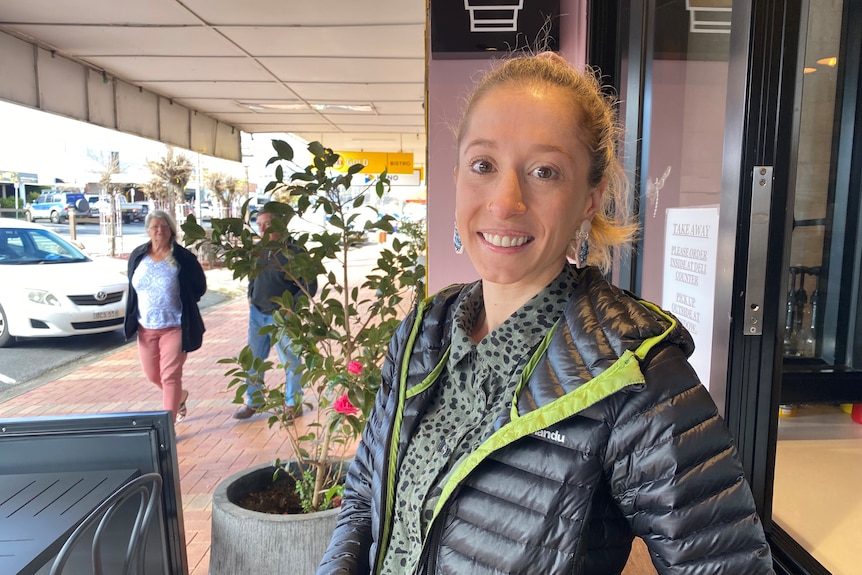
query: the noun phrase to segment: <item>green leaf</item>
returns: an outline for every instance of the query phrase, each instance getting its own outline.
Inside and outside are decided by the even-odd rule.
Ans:
[[[279,158],[288,161],[292,161],[294,157],[294,152],[291,146],[286,142],[282,140],[277,140],[273,139],[272,142],[273,147],[278,154]]]
[[[312,141],[314,142],[310,142],[307,149],[314,157],[323,156],[325,153],[325,149],[321,143],[317,141]]]

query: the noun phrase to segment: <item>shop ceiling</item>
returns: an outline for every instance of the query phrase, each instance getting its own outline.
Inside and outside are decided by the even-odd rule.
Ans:
[[[414,152],[417,166],[425,163],[425,0],[74,0],[0,0],[0,30],[103,74],[106,82],[116,78],[249,133],[292,132],[340,150],[394,151]]]

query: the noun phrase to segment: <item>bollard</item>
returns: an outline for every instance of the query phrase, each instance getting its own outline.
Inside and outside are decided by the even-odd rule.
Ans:
[[[74,241],[76,240],[76,214],[75,210],[70,210],[68,217],[69,229],[70,239]]]

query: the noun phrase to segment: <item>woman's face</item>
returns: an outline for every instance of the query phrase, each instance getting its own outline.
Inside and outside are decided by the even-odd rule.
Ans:
[[[162,244],[169,242],[171,238],[171,229],[168,223],[159,217],[152,217],[147,228],[147,233],[151,240],[157,243]]]
[[[456,219],[461,241],[483,281],[528,290],[531,295],[539,292],[560,272],[566,260],[567,247],[583,220],[591,218],[598,208],[602,189],[588,187],[589,156],[578,138],[578,114],[557,87],[532,91],[501,86],[486,94],[475,106],[464,127],[456,170]]]

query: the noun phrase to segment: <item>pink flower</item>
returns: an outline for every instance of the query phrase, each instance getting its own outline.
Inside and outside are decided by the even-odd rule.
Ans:
[[[362,364],[357,361],[350,361],[348,365],[348,372],[351,374],[357,375],[361,373],[363,368]]]
[[[347,415],[357,415],[361,412],[357,407],[353,406],[349,399],[346,393],[343,395],[334,402],[333,407],[337,412]]]

